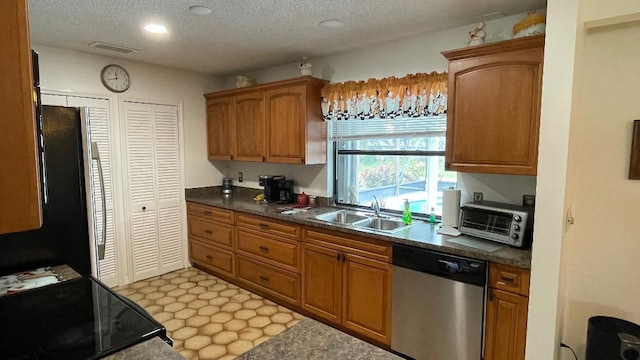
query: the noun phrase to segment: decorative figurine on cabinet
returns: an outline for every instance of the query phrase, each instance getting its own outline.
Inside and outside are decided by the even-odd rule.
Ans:
[[[303,57],[299,67],[303,76],[308,75],[312,75],[312,71],[311,69],[312,65],[311,62],[308,61],[307,57]]]
[[[469,38],[468,45],[471,46],[477,45],[481,45],[485,43],[486,31],[485,33],[484,29],[486,25],[484,22],[480,22],[476,27],[475,29],[469,32]]]

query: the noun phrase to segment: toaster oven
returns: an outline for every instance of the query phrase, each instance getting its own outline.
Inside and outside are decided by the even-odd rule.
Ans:
[[[480,201],[476,202],[466,203],[461,206],[459,225],[458,229],[461,233],[522,248],[530,246],[532,239],[534,213],[533,208],[488,201]]]

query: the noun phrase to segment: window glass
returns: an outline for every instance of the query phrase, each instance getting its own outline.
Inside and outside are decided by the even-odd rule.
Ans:
[[[338,203],[362,206],[371,206],[375,195],[383,209],[402,211],[404,198],[410,201],[410,208],[414,213],[429,214],[432,207],[437,215],[442,214],[442,190],[456,185],[456,172],[444,171],[444,152],[445,140],[444,136],[418,137],[408,137],[380,137],[361,140],[345,140],[337,141],[336,178]]]

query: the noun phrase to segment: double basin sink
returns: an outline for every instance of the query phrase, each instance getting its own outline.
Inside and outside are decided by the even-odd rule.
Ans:
[[[316,216],[315,219],[345,226],[353,226],[353,227],[367,230],[371,230],[388,233],[393,233],[408,228],[413,225],[405,225],[401,219],[368,215],[364,213],[345,210],[340,210]]]

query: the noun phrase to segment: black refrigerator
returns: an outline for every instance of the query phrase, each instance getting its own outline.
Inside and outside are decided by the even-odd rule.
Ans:
[[[17,233],[0,235],[0,288],[5,285],[5,293],[0,293],[0,359],[99,359],[157,336],[171,346],[172,340],[167,336],[165,328],[141,307],[110,289],[92,276],[91,224],[87,203],[92,201],[86,186],[90,178],[85,171],[92,159],[83,152],[92,148],[82,144],[89,144],[87,120],[83,114],[87,109],[43,106],[41,114],[41,138],[42,157],[41,176],[43,196],[43,224],[40,229]],[[36,288],[19,288],[25,284],[20,275],[37,276],[41,270],[66,264],[82,276],[67,278],[54,274],[55,282]]]
[[[90,243],[85,174],[85,162],[83,154],[83,141],[80,108],[42,106],[40,147],[41,151],[41,173],[43,208],[43,224],[40,229],[24,232],[0,235],[0,275],[46,266],[66,264],[82,275],[91,275]]]

